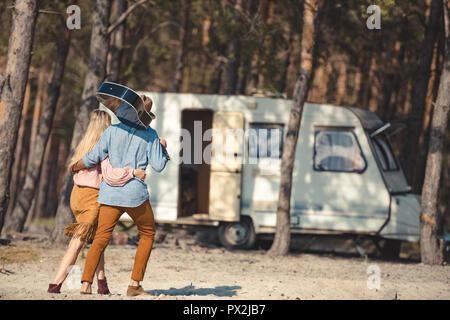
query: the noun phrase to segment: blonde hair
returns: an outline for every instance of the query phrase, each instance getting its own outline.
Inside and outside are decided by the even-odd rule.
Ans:
[[[108,113],[102,110],[96,109],[91,112],[90,117],[90,121],[88,127],[84,136],[80,142],[75,150],[68,167],[69,172],[71,172],[73,166],[88,152],[92,150],[100,138],[103,133],[111,124],[111,119]]]
[[[113,111],[113,112],[117,112],[116,111],[121,103],[121,100],[118,99],[114,97],[109,97],[105,99],[104,98],[103,104]]]

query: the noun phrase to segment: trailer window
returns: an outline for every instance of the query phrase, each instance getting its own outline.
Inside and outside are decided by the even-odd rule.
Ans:
[[[388,171],[393,171],[398,170],[398,165],[389,143],[385,136],[376,136],[372,139],[372,143],[374,147],[376,155],[383,170]]]
[[[278,159],[282,157],[283,139],[283,124],[270,124],[250,123],[250,129],[248,135],[248,147],[249,157],[254,158],[274,158]]]
[[[314,169],[320,171],[351,172],[361,172],[365,170],[366,166],[366,161],[363,154],[356,136],[352,130],[348,129],[343,130],[339,129],[315,129],[314,156]]]

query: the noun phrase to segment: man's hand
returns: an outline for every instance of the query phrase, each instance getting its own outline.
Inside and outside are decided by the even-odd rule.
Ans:
[[[141,169],[137,169],[133,170],[133,175],[139,179],[144,180],[146,176],[146,171]]]
[[[84,163],[81,159],[75,163],[72,167],[72,173],[75,173],[81,170],[86,169],[88,168],[84,165]]]
[[[161,144],[164,148],[167,148],[167,143],[165,139],[160,137],[159,140]]]

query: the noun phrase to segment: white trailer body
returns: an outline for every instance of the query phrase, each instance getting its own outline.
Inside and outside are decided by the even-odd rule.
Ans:
[[[229,128],[248,130],[278,130],[285,137],[292,100],[245,96],[161,93],[146,92],[154,101],[154,113],[158,116],[151,125],[168,142],[168,150],[172,159],[161,174],[148,171],[147,180],[152,208],[157,222],[218,226],[227,225],[231,237],[249,237],[245,234],[249,221],[254,234],[275,233],[276,215],[280,176],[281,156],[258,157],[260,150],[250,151],[249,135],[245,135],[243,141],[237,140],[226,146],[235,157],[232,161],[222,161],[213,154],[210,164],[178,164],[177,157],[182,145],[180,128],[189,131],[200,143],[193,141],[191,149],[200,148],[203,154],[211,143],[206,136],[199,140],[205,130],[212,128],[223,132]],[[387,126],[372,112],[354,108],[311,103],[305,103],[295,157],[291,202],[291,217],[292,233],[358,234],[379,236],[388,239],[419,241],[420,196],[411,194],[403,172],[390,147],[386,132]],[[201,121],[202,129],[193,125],[195,121]],[[256,157],[256,163],[251,163],[251,157]],[[126,213],[121,219],[127,219]]]

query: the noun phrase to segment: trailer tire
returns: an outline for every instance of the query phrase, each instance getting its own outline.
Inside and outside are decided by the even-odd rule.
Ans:
[[[222,222],[219,227],[218,232],[219,239],[222,245],[226,248],[230,250],[249,249],[253,248],[256,242],[256,235],[253,224],[251,218],[245,217],[241,217],[241,220],[236,222]]]
[[[398,259],[399,257],[401,246],[402,240],[386,239],[382,248],[381,253],[381,257],[384,259],[392,260],[394,259]]]

